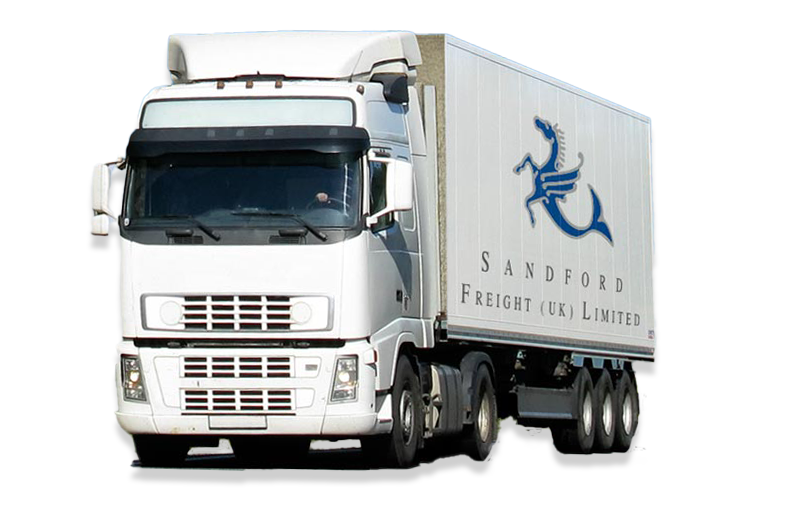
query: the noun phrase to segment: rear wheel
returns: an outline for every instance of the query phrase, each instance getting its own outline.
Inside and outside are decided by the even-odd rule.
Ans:
[[[467,454],[474,460],[483,461],[488,457],[497,438],[498,425],[497,406],[496,398],[491,375],[489,370],[485,365],[481,365],[477,370],[473,388],[472,407],[472,424],[465,427],[462,436],[463,445]]]
[[[559,452],[574,454],[587,454],[591,452],[593,447],[595,434],[595,420],[597,413],[596,403],[594,397],[594,388],[589,371],[584,367],[579,369],[573,387],[575,396],[576,420],[561,422],[551,427],[554,445]]]
[[[613,446],[613,451],[618,452],[625,452],[629,450],[633,437],[638,425],[639,406],[637,390],[634,380],[629,372],[624,371],[617,382],[615,394],[616,403],[616,411],[615,436]]]
[[[594,450],[598,452],[606,453],[611,451],[615,437],[616,425],[616,407],[615,392],[610,373],[607,369],[603,369],[594,388],[595,405],[598,412],[595,418],[595,427]]]

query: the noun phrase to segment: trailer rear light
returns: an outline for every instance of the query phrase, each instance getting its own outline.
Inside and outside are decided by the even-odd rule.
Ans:
[[[124,393],[124,399],[130,401],[147,402],[147,398],[144,383],[144,379],[140,367],[138,356],[121,355],[121,374],[122,386]]]

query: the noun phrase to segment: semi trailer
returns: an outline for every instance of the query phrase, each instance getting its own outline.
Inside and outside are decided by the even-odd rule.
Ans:
[[[650,124],[649,118],[447,35],[417,35],[405,32],[275,32],[171,36],[167,48],[172,84],[154,89],[145,98],[122,159],[93,168],[93,235],[108,235],[112,219],[120,234],[122,331],[117,364],[118,422],[132,437],[142,465],[175,465],[183,461],[191,447],[213,445],[226,438],[238,459],[252,465],[307,452],[312,439],[359,439],[362,451],[377,464],[411,467],[426,443],[443,444],[483,461],[491,452],[502,418],[551,429],[554,444],[561,453],[627,452],[638,425],[639,405],[633,362],[654,360],[655,342],[652,291],[652,214]],[[109,204],[110,176],[124,174],[123,205],[116,216]]]

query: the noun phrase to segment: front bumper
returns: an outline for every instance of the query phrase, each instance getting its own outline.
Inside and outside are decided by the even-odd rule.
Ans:
[[[139,348],[126,341],[119,344],[119,355],[138,355],[144,379],[148,403],[124,400],[119,368],[116,373],[119,409],[116,415],[120,426],[130,434],[174,434],[222,436],[247,434],[304,435],[319,437],[359,436],[377,433],[391,424],[378,419],[377,411],[384,408],[382,398],[378,401],[374,393],[376,372],[372,347],[365,341],[350,342],[339,348],[317,348],[295,349],[265,348],[193,349]],[[329,403],[337,356],[358,356],[358,378],[357,401]],[[254,372],[243,371],[242,365],[252,361],[263,361],[263,376]],[[267,373],[267,361],[285,362],[288,358],[288,370]],[[199,362],[198,371],[190,366]],[[201,364],[210,370],[201,370]]]
[[[211,435],[216,436],[258,434],[285,435],[301,435],[321,437],[347,436],[352,437],[377,433],[377,413],[370,413],[353,415],[325,416],[277,416],[273,415],[255,416],[237,416],[239,424],[236,428],[213,423],[215,418],[208,415],[182,416],[120,413],[120,411],[115,413],[119,423],[124,430],[131,434],[168,434]]]

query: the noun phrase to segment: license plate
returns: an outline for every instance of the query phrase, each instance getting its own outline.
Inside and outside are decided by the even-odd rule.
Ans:
[[[267,420],[266,416],[209,416],[209,429],[254,429],[258,430],[267,428]]]

